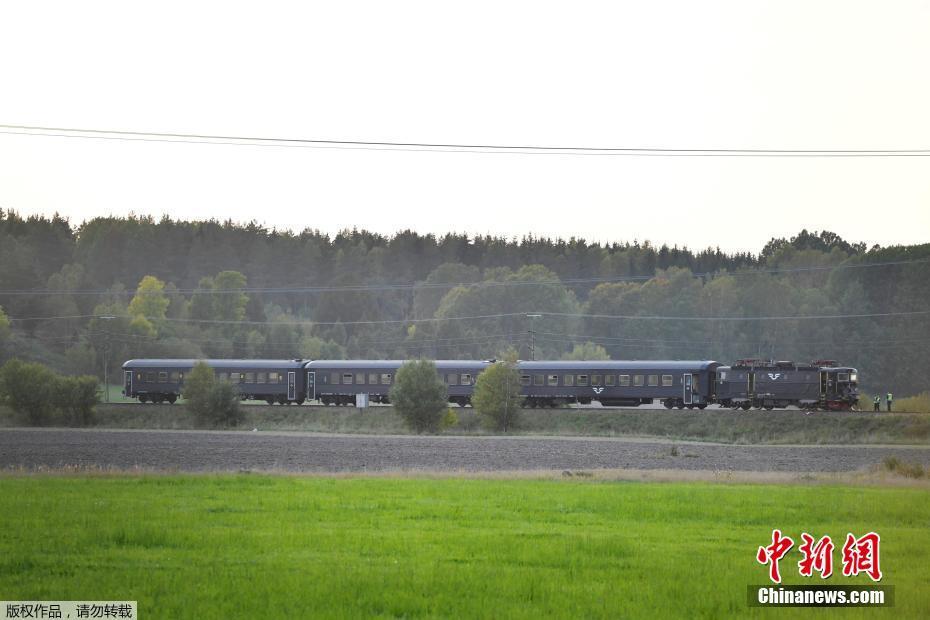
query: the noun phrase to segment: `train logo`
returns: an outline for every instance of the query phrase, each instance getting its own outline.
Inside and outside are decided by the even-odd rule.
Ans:
[[[768,377],[772,380],[777,380],[781,375],[782,377],[781,373],[768,373]]]
[[[603,392],[604,388],[602,387],[594,387],[592,388],[595,394],[600,394]]]

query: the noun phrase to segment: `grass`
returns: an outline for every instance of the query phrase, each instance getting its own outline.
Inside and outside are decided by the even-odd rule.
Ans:
[[[578,436],[638,436],[731,443],[765,444],[853,444],[876,443],[925,444],[930,442],[930,414],[851,412],[819,412],[811,414],[795,410],[766,412],[721,410],[689,411],[645,409],[572,409],[568,410],[524,410],[516,434]],[[350,433],[401,434],[409,433],[399,416],[391,407],[373,407],[367,410],[331,407],[247,405],[243,407],[245,418],[241,428],[247,429]],[[111,403],[98,405],[95,426],[103,428],[196,429],[195,420],[182,404],[144,405]],[[492,434],[482,427],[474,409],[452,408],[458,421],[446,433],[465,435]],[[0,427],[22,424],[10,411],[0,407]]]
[[[237,476],[0,476],[0,591],[5,599],[139,600],[140,615],[149,618],[302,617],[718,617],[768,614],[746,606],[746,585],[766,583],[767,571],[753,559],[758,546],[768,543],[776,526],[798,541],[802,531],[842,540],[847,533],[879,532],[885,585],[895,585],[895,609],[831,610],[830,615],[924,617],[930,605],[930,493],[926,488],[624,483],[591,481],[276,477],[241,475]],[[800,583],[795,548],[781,566],[786,583]],[[830,584],[870,583],[866,577],[847,578],[832,576]],[[797,615],[805,610],[779,609],[773,615]]]

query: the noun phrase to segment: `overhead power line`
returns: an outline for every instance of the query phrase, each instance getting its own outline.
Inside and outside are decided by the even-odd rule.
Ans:
[[[388,141],[377,141],[263,137],[232,135],[157,132],[0,124],[0,133],[18,135],[107,140],[187,143],[288,148],[343,149],[434,152],[494,153],[536,155],[625,156],[696,157],[930,157],[930,149],[778,149],[630,147],[553,146],[533,145]]]

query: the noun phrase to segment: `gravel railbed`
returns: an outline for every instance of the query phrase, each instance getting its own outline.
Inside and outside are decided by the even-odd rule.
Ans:
[[[183,431],[129,431],[38,429],[0,429],[0,468],[69,468],[136,469],[192,472],[253,471],[324,472],[368,472],[418,470],[482,472],[528,470],[654,469],[717,470],[757,472],[841,472],[865,470],[892,454],[905,461],[930,466],[930,447],[908,446],[746,446],[636,439],[505,437],[381,436],[287,433]]]

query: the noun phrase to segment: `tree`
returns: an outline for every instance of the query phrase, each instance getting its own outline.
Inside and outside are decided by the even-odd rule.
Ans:
[[[84,375],[85,376],[61,376],[56,379],[54,393],[54,402],[63,415],[65,422],[73,426],[87,426],[93,422],[94,409],[100,398],[99,385],[96,377]]]
[[[578,361],[595,360],[599,361],[611,359],[606,350],[603,346],[589,342],[581,344],[576,344],[571,352],[562,356],[562,360],[573,360]]]
[[[518,422],[520,409],[523,399],[520,393],[520,376],[515,363],[511,361],[502,361],[494,363],[478,375],[472,399],[472,404],[488,426],[496,430],[507,432],[514,429]]]
[[[245,313],[249,298],[240,290],[246,286],[246,276],[237,271],[222,271],[213,280],[213,318],[218,320],[235,321],[242,321],[245,317]]]
[[[241,411],[239,407],[239,401],[237,389],[226,381],[217,381],[213,371],[206,363],[201,361],[196,363],[191,371],[185,378],[182,395],[187,401],[187,407],[193,413],[198,424],[205,426],[236,426],[241,420]]]
[[[398,370],[395,377],[395,382],[390,391],[390,398],[395,408],[409,427],[419,433],[438,431],[447,408],[448,398],[447,385],[440,379],[435,363],[427,360],[415,360],[404,363]]]
[[[24,416],[29,424],[40,426],[49,422],[54,409],[54,390],[49,388],[55,385],[57,377],[53,372],[42,364],[23,362],[17,359],[12,359],[0,367],[0,400],[20,415]]]
[[[0,307],[0,344],[1,346],[8,337],[9,337],[10,333],[10,322],[4,311],[2,307]]]
[[[164,320],[170,301],[165,293],[165,283],[154,276],[146,275],[139,283],[136,293],[130,303],[128,308],[130,315],[135,316],[141,315],[150,321]]]

